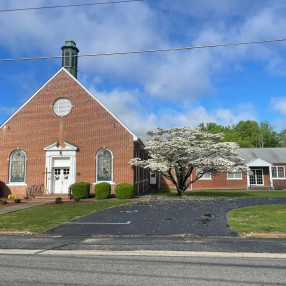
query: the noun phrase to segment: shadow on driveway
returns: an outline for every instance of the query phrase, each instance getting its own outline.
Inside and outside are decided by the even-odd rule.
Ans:
[[[116,207],[94,213],[76,220],[63,224],[56,228],[49,230],[44,234],[55,235],[84,236],[97,235],[179,235],[186,234],[204,236],[238,236],[238,234],[230,229],[227,223],[227,213],[229,210],[253,205],[285,203],[285,198],[253,198],[247,199],[168,199],[164,200],[160,199],[152,199],[148,202],[144,202]]]

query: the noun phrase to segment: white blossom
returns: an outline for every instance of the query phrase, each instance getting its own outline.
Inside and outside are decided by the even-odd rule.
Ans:
[[[147,132],[148,138],[145,149],[149,154],[149,158],[145,160],[139,158],[135,158],[130,161],[130,165],[147,168],[154,172],[158,172],[173,183],[177,190],[179,195],[182,195],[189,186],[200,178],[206,173],[215,174],[221,172],[242,172],[246,173],[250,171],[239,156],[237,150],[239,147],[237,143],[233,142],[222,142],[224,134],[214,134],[203,132],[200,128],[178,127],[177,128],[167,129],[158,128],[158,131],[151,131]],[[194,169],[200,170],[194,175],[193,171]],[[192,179],[190,178],[193,172]]]

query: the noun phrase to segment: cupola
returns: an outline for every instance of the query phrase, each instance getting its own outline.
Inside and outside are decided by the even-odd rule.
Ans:
[[[76,79],[77,77],[77,72],[78,58],[77,56],[79,51],[77,47],[76,48],[76,43],[72,40],[67,40],[65,43],[65,45],[61,47],[62,51],[62,67],[63,67],[69,71]]]

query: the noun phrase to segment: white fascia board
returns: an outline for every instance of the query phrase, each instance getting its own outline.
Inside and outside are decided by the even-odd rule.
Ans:
[[[86,91],[90,96],[106,110],[112,117],[128,131],[133,137],[133,141],[137,141],[138,139],[138,137],[125,125],[112,113],[109,109],[94,96],[89,90],[85,87],[73,76],[64,68],[62,68],[70,77]]]
[[[269,167],[274,165],[260,158],[255,158],[257,159],[254,159],[247,163],[247,166],[250,167]]]
[[[58,142],[55,142],[49,145],[44,148],[42,148],[46,151],[67,151],[65,150],[73,151],[77,151],[78,149],[79,148],[75,145],[71,143],[64,141],[64,142],[66,146],[67,147],[61,147],[59,146],[58,148]]]
[[[20,107],[1,125],[0,128],[1,130],[18,112],[19,112],[36,96],[47,84],[57,76],[57,74],[59,74],[63,68],[61,68],[58,72],[51,77],[40,89],[35,92],[37,93],[35,93]]]

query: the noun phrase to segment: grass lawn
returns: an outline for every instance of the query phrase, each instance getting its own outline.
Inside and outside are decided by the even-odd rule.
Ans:
[[[258,191],[236,190],[204,190],[196,191],[198,190],[194,191],[186,191],[185,194],[186,197],[194,197],[217,198],[264,198],[285,197],[286,199],[286,191],[274,191],[276,190],[268,191]],[[156,191],[153,195],[153,196],[158,197],[178,197],[177,192],[176,190],[162,189],[158,190],[156,190]]]
[[[228,213],[228,222],[231,228],[236,231],[242,233],[249,233],[253,232],[258,233],[286,233],[286,209],[284,204],[274,205],[262,205],[246,207],[239,209],[233,210]]]
[[[29,231],[29,232],[40,233],[57,226],[63,223],[74,219],[91,213],[97,211],[120,205],[138,202],[137,200],[103,200],[101,201],[97,201],[86,203],[67,205],[40,206],[22,210],[17,212],[6,214],[0,216],[0,230]]]

